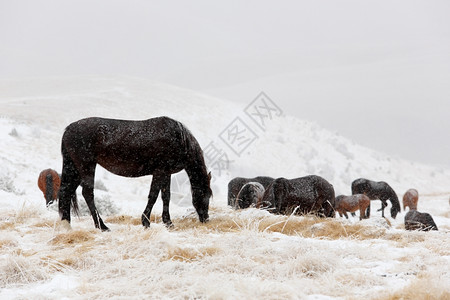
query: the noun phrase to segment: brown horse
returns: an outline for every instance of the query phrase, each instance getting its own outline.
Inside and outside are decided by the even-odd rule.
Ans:
[[[39,189],[43,192],[44,197],[46,201],[46,205],[47,207],[52,204],[56,200],[57,200],[60,187],[61,181],[59,174],[55,170],[51,169],[46,169],[41,171],[38,178],[38,185]]]
[[[93,219],[95,227],[104,230],[109,230],[101,218],[94,203],[94,183],[95,171],[97,164],[117,175],[127,177],[138,177],[153,174],[147,205],[141,217],[143,226],[150,227],[150,214],[160,192],[163,203],[162,219],[166,226],[172,226],[169,211],[171,174],[185,170],[190,180],[192,196],[192,202],[201,222],[206,222],[208,218],[209,199],[212,195],[210,184],[211,175],[207,170],[202,149],[192,133],[182,123],[167,117],[159,117],[140,121],[118,120],[93,117],[80,120],[71,124],[66,128],[62,138],[61,148],[63,159],[63,166],[61,178],[61,187],[59,195],[59,208],[61,219],[70,223],[70,212],[71,206],[76,213],[78,209],[76,190],[78,186],[82,185],[82,194],[85,199]]]
[[[410,210],[417,210],[417,206],[419,195],[417,190],[415,189],[410,189],[408,190],[407,190],[403,197],[403,209],[405,210],[407,206],[408,206]]]
[[[366,211],[370,204],[370,199],[366,195],[362,194],[357,194],[349,196],[340,195],[336,197],[335,202],[335,209],[339,214],[341,218],[343,215],[348,219],[347,211],[353,213],[358,210],[360,211],[360,220],[368,218]]]

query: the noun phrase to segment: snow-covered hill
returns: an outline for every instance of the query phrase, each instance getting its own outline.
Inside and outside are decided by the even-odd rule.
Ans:
[[[225,195],[226,182],[233,177],[263,175],[292,178],[313,174],[322,176],[334,185],[337,193],[349,193],[352,180],[361,177],[386,181],[401,195],[407,189],[413,187],[424,193],[449,192],[450,171],[414,163],[371,150],[361,146],[352,141],[309,122],[290,117],[286,111],[282,117],[267,118],[264,131],[243,112],[246,107],[176,87],[135,78],[121,77],[81,77],[76,78],[35,79],[0,82],[0,127],[2,131],[0,157],[3,161],[3,173],[7,172],[9,177],[22,177],[21,166],[34,176],[40,170],[49,167],[61,170],[60,141],[63,130],[69,123],[84,117],[95,116],[128,119],[144,119],[162,115],[167,115],[179,120],[189,127],[210,157],[207,161],[215,179],[215,195]],[[234,152],[226,131],[237,117],[258,137],[239,155]],[[229,163],[221,166],[213,158],[224,153]],[[179,182],[186,180],[179,175]]]
[[[383,289],[389,287],[394,292],[417,281],[422,285],[432,283],[431,295],[440,295],[440,290],[449,283],[448,270],[448,248],[450,177],[449,171],[402,160],[368,149],[317,125],[291,117],[286,110],[282,116],[270,115],[261,128],[247,112],[256,105],[252,98],[243,106],[180,88],[136,78],[91,76],[87,77],[14,80],[0,82],[0,225],[3,234],[0,240],[0,270],[1,298],[34,298],[38,296],[51,299],[66,297],[87,298],[125,297],[132,298],[257,298],[326,299],[353,294],[358,298],[393,294]],[[113,204],[112,216],[104,220],[111,225],[112,233],[94,232],[90,216],[73,220],[73,233],[64,233],[56,226],[59,218],[55,211],[45,209],[45,201],[36,184],[39,172],[47,167],[61,171],[60,139],[66,125],[81,118],[93,116],[127,119],[145,119],[165,114],[184,123],[194,134],[203,148],[214,179],[209,224],[198,224],[190,202],[190,189],[184,172],[172,176],[171,214],[176,230],[168,231],[157,219],[146,233],[138,220],[145,207],[151,176],[131,179],[117,176],[97,167],[95,198],[98,206]],[[441,231],[436,233],[405,233],[402,228],[403,211],[396,220],[385,221],[376,214],[364,222],[339,220],[322,222],[302,217],[273,216],[266,212],[253,209],[237,212],[226,207],[227,182],[233,177],[264,175],[292,178],[311,174],[321,175],[333,184],[337,193],[349,194],[351,181],[359,177],[387,181],[401,197],[408,188],[417,188],[421,196],[419,206],[432,214]],[[159,217],[162,203],[158,200],[152,213]],[[376,251],[365,257],[366,247],[374,247]],[[415,254],[416,258],[406,258],[406,252]],[[309,286],[299,292],[296,286]],[[421,267],[421,278],[414,270]]]

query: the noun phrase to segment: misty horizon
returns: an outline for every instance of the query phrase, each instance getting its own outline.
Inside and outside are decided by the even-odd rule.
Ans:
[[[0,7],[0,79],[32,77],[69,76],[88,74],[108,75],[115,74],[142,77],[191,89],[224,99],[241,103],[243,108],[263,90],[287,114],[312,121],[374,149],[409,160],[446,167],[450,167],[450,123],[447,118],[450,105],[450,22],[448,18],[450,3],[443,1],[428,1],[366,2],[350,1],[317,3],[287,1],[281,5],[270,1],[228,2],[221,4],[199,1],[186,3],[181,1],[157,2],[131,1],[51,1],[3,1]]]

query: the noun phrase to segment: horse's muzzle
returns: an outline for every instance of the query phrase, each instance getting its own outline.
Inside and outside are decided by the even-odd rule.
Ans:
[[[209,217],[208,213],[203,213],[205,214],[199,214],[199,219],[201,223],[205,223],[209,221]]]

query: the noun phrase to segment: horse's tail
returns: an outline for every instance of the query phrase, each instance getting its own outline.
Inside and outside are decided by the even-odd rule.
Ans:
[[[46,174],[45,181],[45,198],[48,206],[48,204],[53,200],[53,195],[54,191],[53,186],[53,176],[51,172],[49,172]]]
[[[273,183],[273,205],[275,208],[275,212],[278,213],[284,213],[287,205],[286,201],[286,197],[288,192],[289,187],[289,183],[287,179],[285,178],[277,178]]]
[[[321,177],[315,177],[316,183],[316,187],[317,199],[321,199],[319,203],[315,203],[320,206],[316,208],[322,212],[325,217],[335,217],[335,203],[336,199],[335,192],[333,185],[328,182],[328,181]]]
[[[80,182],[80,175],[64,143],[64,137],[61,148],[63,159],[63,169],[61,177],[61,184],[60,189],[58,194],[59,202],[59,210],[60,214],[63,214],[64,210],[67,209],[69,204],[71,206],[75,214],[79,216],[79,208],[76,193],[76,189]],[[65,203],[66,201],[70,201],[70,203]]]

